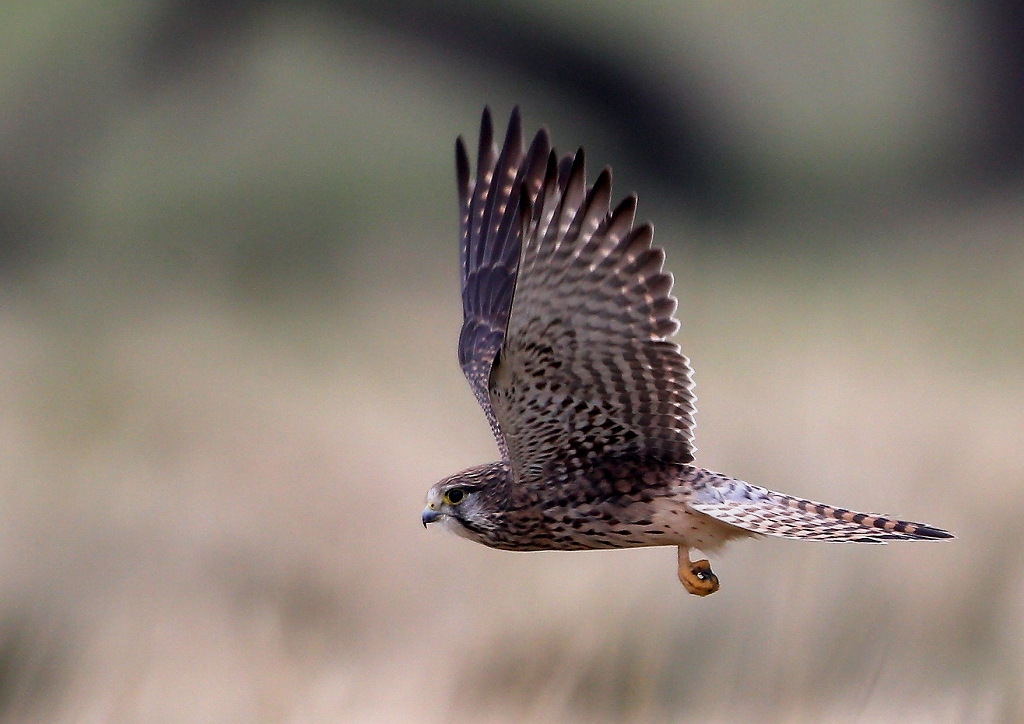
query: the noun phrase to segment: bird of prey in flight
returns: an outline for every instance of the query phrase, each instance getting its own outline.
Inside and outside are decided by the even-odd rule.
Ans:
[[[695,403],[689,361],[670,339],[678,329],[672,276],[663,270],[664,250],[652,246],[653,226],[633,223],[637,198],[631,194],[611,209],[611,171],[603,169],[591,187],[586,185],[583,150],[559,159],[544,128],[525,149],[519,112],[514,108],[502,148],[496,146],[489,109],[483,110],[475,180],[462,138],[455,143],[460,222],[461,293],[464,319],[458,346],[459,362],[489,422],[502,459],[464,470],[431,486],[422,516],[423,525],[435,522],[467,538],[495,548],[520,551],[604,549],[670,545],[678,547],[678,577],[687,591],[700,597],[717,591],[720,585],[707,560],[691,561],[691,548],[711,553],[728,541],[760,534],[807,540],[879,543],[891,540],[930,540],[954,537],[944,530],[887,516],[857,512],[768,490],[694,465],[693,435]]]

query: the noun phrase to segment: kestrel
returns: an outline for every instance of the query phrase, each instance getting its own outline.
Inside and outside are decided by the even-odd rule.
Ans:
[[[693,435],[695,404],[689,361],[669,339],[677,330],[671,275],[663,270],[664,251],[652,246],[653,226],[633,223],[637,200],[632,194],[610,211],[611,173],[606,167],[591,187],[586,186],[583,151],[558,159],[543,128],[524,152],[519,110],[514,108],[501,152],[494,143],[490,112],[483,110],[475,182],[462,138],[455,143],[460,223],[461,296],[465,315],[458,346],[459,362],[489,422],[502,460],[466,469],[431,486],[422,516],[423,525],[437,521],[459,535],[498,549],[522,551],[603,549],[670,545],[678,547],[678,577],[688,592],[705,597],[720,586],[707,560],[690,561],[691,548],[711,553],[728,541],[759,534],[798,539],[870,543],[951,538],[952,534],[931,526],[831,506],[768,490],[694,465]]]

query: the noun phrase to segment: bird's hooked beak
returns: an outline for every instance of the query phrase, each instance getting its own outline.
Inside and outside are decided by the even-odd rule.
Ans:
[[[421,519],[424,526],[426,528],[428,524],[432,523],[438,520],[442,515],[437,508],[435,503],[431,502],[424,509],[421,515]]]

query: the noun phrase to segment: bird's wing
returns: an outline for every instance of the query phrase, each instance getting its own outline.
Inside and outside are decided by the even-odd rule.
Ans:
[[[524,155],[521,125],[518,109],[513,110],[503,147],[499,153],[493,141],[493,129],[489,110],[485,108],[482,116],[476,179],[471,181],[469,160],[461,136],[456,143],[456,163],[460,218],[460,274],[464,317],[458,348],[459,362],[479,403],[484,410],[503,457],[508,459],[508,452],[488,396],[488,381],[494,361],[504,340],[520,257],[522,233],[520,198],[522,191],[536,195],[544,176],[550,145],[546,130],[539,131],[528,152]]]
[[[521,481],[541,479],[551,464],[572,468],[591,465],[607,456],[636,456],[685,463],[693,460],[694,398],[689,364],[677,345],[666,340],[677,331],[671,275],[663,271],[664,250],[652,247],[653,227],[649,224],[633,225],[637,198],[629,196],[610,212],[611,176],[606,168],[590,188],[586,187],[583,150],[557,163],[552,151],[540,192],[524,199],[524,242],[505,341],[490,378],[490,396],[516,478]]]

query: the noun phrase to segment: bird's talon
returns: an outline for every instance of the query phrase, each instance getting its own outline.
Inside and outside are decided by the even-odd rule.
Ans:
[[[720,586],[718,578],[713,572],[708,559],[702,559],[680,567],[678,571],[679,579],[687,591],[693,595],[706,596],[718,590]]]

